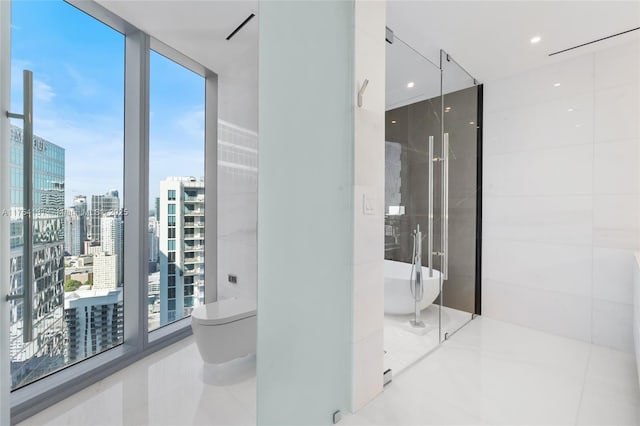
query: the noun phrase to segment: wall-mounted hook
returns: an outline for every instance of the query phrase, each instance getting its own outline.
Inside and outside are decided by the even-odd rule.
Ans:
[[[358,92],[358,107],[362,107],[363,103],[363,96],[369,82],[369,80],[367,79],[365,79],[361,87]]]

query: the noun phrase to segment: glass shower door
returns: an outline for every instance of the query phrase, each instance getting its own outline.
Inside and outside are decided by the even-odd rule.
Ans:
[[[441,69],[442,141],[436,161],[439,170],[436,181],[436,190],[435,217],[439,218],[439,262],[442,275],[440,298],[440,339],[445,340],[467,323],[478,311],[479,296],[477,292],[479,276],[478,267],[479,240],[478,235],[479,223],[478,208],[480,200],[478,186],[478,137],[480,130],[478,119],[478,102],[479,88],[476,80],[459,65],[448,53],[441,51]]]
[[[398,38],[392,36],[392,43],[387,44],[385,190],[385,367],[397,374],[429,352],[469,321],[477,310],[477,295],[478,205],[478,88],[474,79],[444,52],[440,64],[435,64]]]
[[[385,181],[385,255],[384,332],[385,370],[390,369],[397,375],[436,347],[440,343],[439,305],[435,303],[439,297],[440,287],[438,258],[428,255],[437,248],[434,244],[439,223],[433,212],[435,184],[433,175],[438,172],[431,159],[441,143],[441,103],[440,99],[441,73],[439,67],[398,37],[392,37],[392,42],[387,44],[386,55]]]

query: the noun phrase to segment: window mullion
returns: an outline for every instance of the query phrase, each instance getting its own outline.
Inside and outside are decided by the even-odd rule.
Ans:
[[[205,281],[205,303],[217,302],[218,296],[217,286],[218,252],[217,246],[218,242],[217,214],[218,210],[218,75],[208,70],[205,74],[205,191],[205,221],[206,225],[205,232],[205,263],[208,277]]]
[[[125,143],[124,186],[124,208],[125,212],[124,223],[125,228],[124,237],[125,254],[124,265],[124,311],[125,315],[124,326],[124,344],[129,347],[135,347],[137,351],[142,351],[147,343],[147,295],[148,289],[146,263],[148,248],[147,234],[148,196],[149,112],[149,36],[141,31],[135,31],[126,35],[125,56]]]
[[[9,129],[9,119],[4,115],[4,111],[8,111],[10,107],[10,45],[11,1],[0,1],[0,110],[3,114],[0,118],[0,181],[3,185],[0,189],[0,209],[7,212],[10,208],[9,158],[10,154]],[[0,351],[0,424],[9,424],[10,412],[9,394],[10,390],[11,378],[9,367],[9,304],[0,299]],[[0,266],[0,297],[4,298],[9,292],[9,273],[10,229],[9,216],[3,213],[0,217],[0,258],[2,262]]]

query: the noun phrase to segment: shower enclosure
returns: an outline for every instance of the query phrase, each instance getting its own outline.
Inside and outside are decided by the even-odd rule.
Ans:
[[[385,359],[387,367],[401,370],[448,338],[480,312],[480,277],[479,270],[480,248],[481,110],[482,88],[447,52],[440,51],[439,60],[431,61],[398,38],[392,36],[387,51],[385,214]],[[398,309],[401,297],[412,309]],[[422,256],[416,260],[415,252],[422,247]],[[416,236],[421,234],[421,244],[416,244]]]

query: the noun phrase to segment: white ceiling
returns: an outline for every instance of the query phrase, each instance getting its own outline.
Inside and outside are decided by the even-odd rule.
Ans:
[[[257,48],[258,22],[257,16],[246,25],[229,41],[224,39],[253,12],[257,15],[258,0],[227,1],[221,0],[95,0],[101,5],[161,41],[215,72],[222,73],[242,57],[247,50]]]
[[[640,0],[616,1],[611,0],[589,1],[569,1],[565,0],[545,1],[473,1],[387,0],[387,24],[398,37],[435,63],[439,63],[439,50],[444,49],[480,82],[487,82],[632,39],[640,37],[639,31],[551,57],[550,53],[640,26]],[[253,49],[257,58],[258,16],[245,26],[230,42],[224,38],[251,13],[258,15],[258,0],[96,0],[103,6],[167,44],[218,73],[235,72],[232,65]],[[434,72],[426,60],[419,60],[408,47],[394,44],[395,53],[388,48],[387,77],[388,106],[437,95],[439,89]],[[460,81],[454,84],[463,86],[473,80],[459,72]],[[534,46],[529,42],[533,36],[540,36],[543,40]],[[416,81],[415,91],[407,91],[406,83]]]
[[[388,0],[387,5],[387,24],[397,36],[434,61],[438,58],[438,49],[444,49],[480,82],[486,82],[504,77],[618,43],[640,37],[640,30],[564,54],[549,57],[547,54],[640,26],[640,1],[614,1],[610,0],[590,1],[481,1],[418,1]],[[529,40],[536,35],[542,38],[540,43],[532,45]]]

